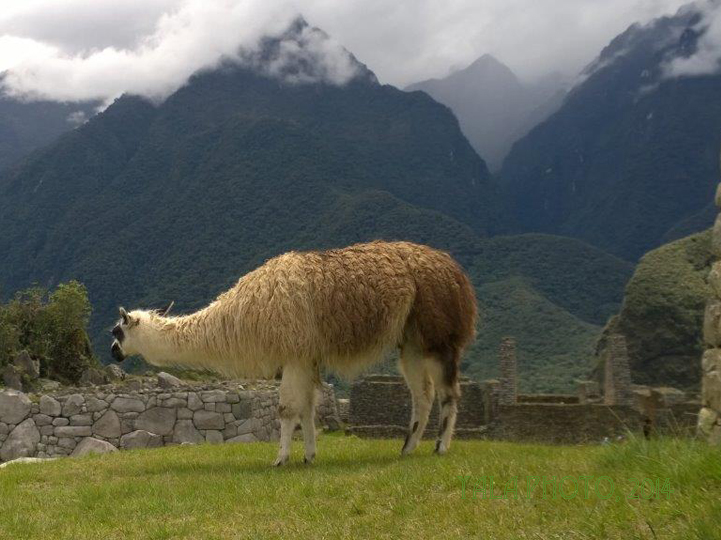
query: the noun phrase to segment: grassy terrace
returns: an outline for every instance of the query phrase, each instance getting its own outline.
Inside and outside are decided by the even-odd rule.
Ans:
[[[721,539],[721,451],[689,440],[634,441],[606,446],[558,447],[479,441],[456,441],[449,455],[440,458],[431,454],[432,442],[423,442],[416,455],[402,459],[398,456],[401,441],[374,441],[327,435],[320,438],[318,459],[312,467],[301,464],[301,443],[295,444],[292,464],[279,470],[269,467],[276,450],[275,444],[266,444],[171,447],[0,468],[0,539],[48,538],[71,539],[381,538],[586,539]],[[587,499],[583,480],[567,480],[553,498],[551,484],[534,488],[528,498],[527,477],[555,476],[590,477]],[[652,488],[638,489],[636,478],[658,479],[659,496],[646,500]],[[483,477],[494,476],[494,495],[508,494],[504,499],[489,499],[488,490],[480,491]],[[513,498],[512,478],[518,478],[518,498]],[[598,476],[610,477],[598,484],[599,492],[593,490]],[[608,498],[610,482],[614,483],[614,494]],[[462,489],[462,477],[467,476],[465,495]]]

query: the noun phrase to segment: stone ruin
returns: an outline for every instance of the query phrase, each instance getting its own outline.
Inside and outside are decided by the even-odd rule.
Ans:
[[[130,378],[122,383],[82,388],[65,388],[51,394],[27,394],[14,390],[0,391],[0,462],[23,457],[36,457],[40,458],[83,455],[89,452],[111,452],[116,450],[190,443],[227,443],[277,440],[279,435],[278,404],[278,384],[273,381],[238,381],[207,384],[187,384],[168,374],[160,374],[156,380]],[[340,427],[333,386],[324,384],[317,408],[317,420],[322,425],[334,429]]]
[[[618,405],[629,406],[633,404],[635,399],[633,395],[627,347],[625,337],[619,334],[614,334],[609,337],[609,343],[604,360],[604,403],[607,405]]]
[[[721,234],[721,214],[716,219],[712,232],[711,244],[712,254],[717,260],[712,266],[708,279],[710,294],[705,310],[703,331],[704,341],[707,348],[702,357],[702,402],[698,417],[698,431],[699,435],[715,445],[721,444],[721,259]],[[717,189],[715,200],[716,206],[721,208],[721,183]]]
[[[515,340],[509,337],[504,337],[501,342],[500,349],[500,374],[499,403],[503,405],[514,405],[517,401],[517,369]]]
[[[695,426],[698,403],[688,400],[684,393],[676,389],[640,387],[632,384],[624,336],[618,335],[612,337],[608,356],[605,360],[604,392],[600,393],[597,381],[577,380],[577,394],[520,394],[517,387],[518,379],[515,341],[511,338],[503,338],[499,351],[500,380],[474,381],[463,378],[456,433],[457,438],[484,438],[502,440],[572,444],[616,439],[625,436],[629,431],[650,435],[650,430],[677,434],[690,431]],[[348,407],[347,431],[360,436],[373,437],[401,437],[405,435],[411,412],[410,394],[401,376],[372,375],[353,383]],[[437,404],[434,404],[425,437],[432,438],[436,434]]]

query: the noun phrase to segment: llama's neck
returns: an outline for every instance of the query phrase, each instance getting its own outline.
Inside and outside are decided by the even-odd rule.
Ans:
[[[182,366],[192,368],[204,368],[207,360],[207,350],[203,347],[204,325],[203,311],[186,316],[178,317],[164,317],[148,313],[140,322],[141,326],[140,342],[138,346],[139,351],[150,364],[158,366]]]

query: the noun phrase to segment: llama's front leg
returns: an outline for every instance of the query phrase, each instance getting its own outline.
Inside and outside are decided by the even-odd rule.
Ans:
[[[290,457],[290,453],[293,433],[297,424],[297,416],[283,404],[281,403],[279,407],[280,427],[280,439],[278,455],[274,463],[274,466],[280,466],[286,463]]]
[[[301,365],[284,367],[280,390],[279,414],[281,427],[279,453],[274,465],[280,466],[286,463],[290,456],[292,437],[299,420],[302,424],[305,442],[306,462],[312,461],[315,456],[314,402],[315,388],[313,370]]]

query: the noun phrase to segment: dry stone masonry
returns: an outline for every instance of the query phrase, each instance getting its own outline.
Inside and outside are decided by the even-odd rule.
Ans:
[[[712,444],[721,444],[721,259],[721,215],[718,215],[713,229],[711,246],[713,255],[717,260],[713,265],[708,278],[709,287],[711,294],[706,306],[703,331],[704,339],[707,349],[702,356],[702,406],[698,418],[698,433]],[[721,183],[717,190],[715,200],[716,206],[721,208]]]
[[[5,461],[23,457],[40,457],[77,456],[92,452],[103,453],[117,450],[183,444],[268,441],[277,440],[279,433],[277,384],[273,382],[236,381],[203,385],[188,385],[167,374],[161,374],[156,382],[133,379],[124,384],[65,390],[51,395],[29,395],[11,389],[0,392],[0,460]],[[338,428],[339,422],[333,387],[324,385],[316,416],[322,425]]]
[[[508,337],[502,339],[499,352],[500,360],[500,373],[501,371],[499,401],[501,405],[511,405],[516,403],[517,399],[517,371],[516,350],[515,339]]]
[[[610,335],[604,366],[604,401],[606,405],[613,405],[628,406],[633,405],[635,398],[632,389],[631,377],[627,347],[625,337],[619,334]]]

